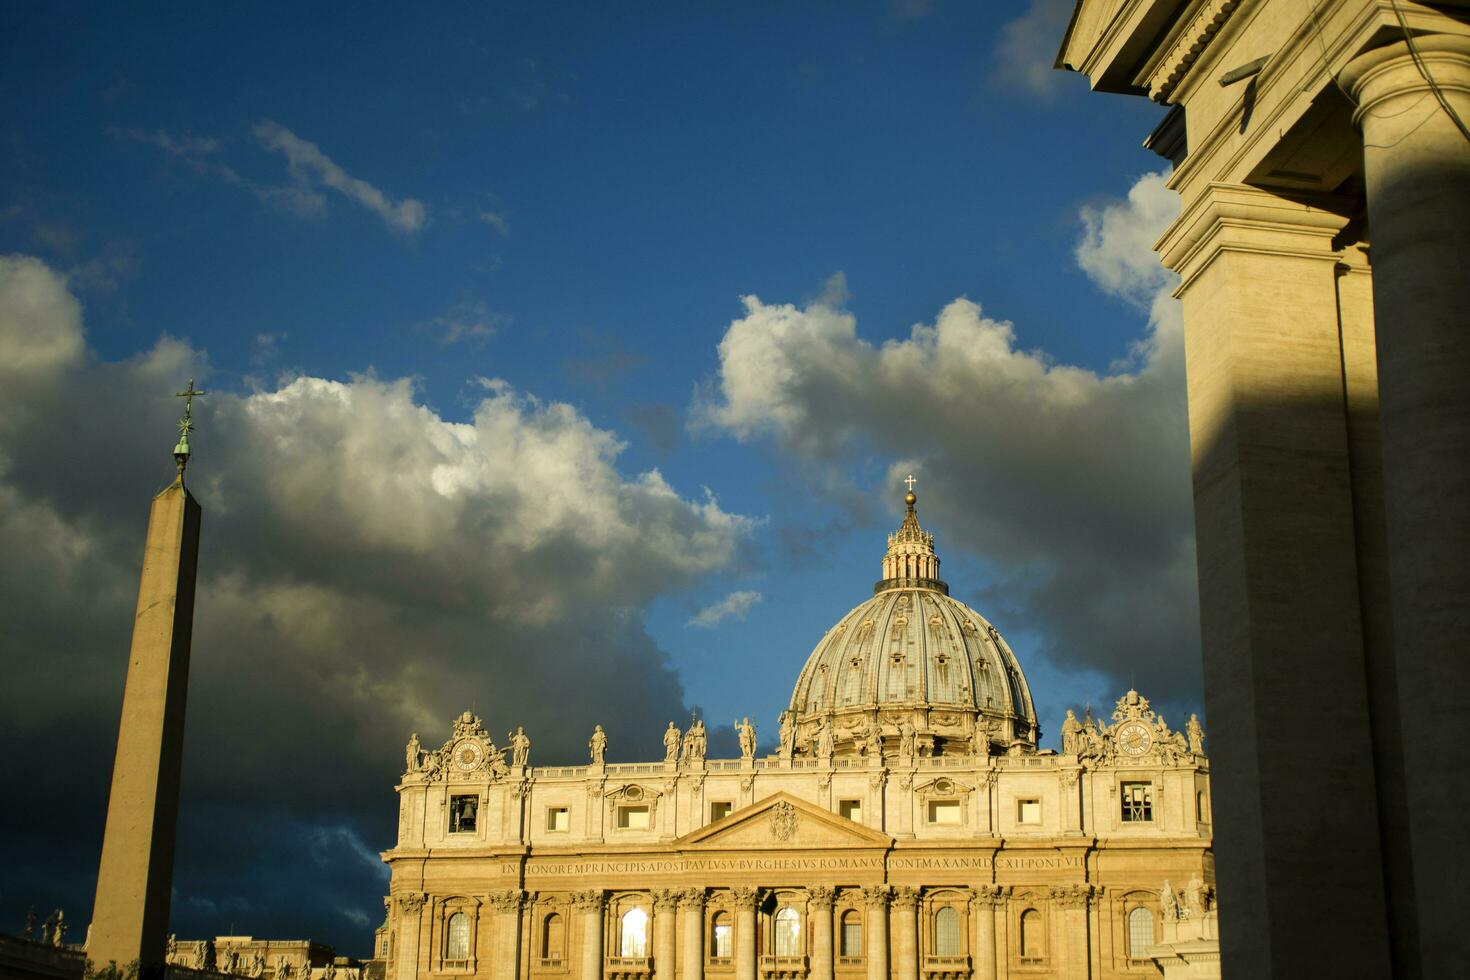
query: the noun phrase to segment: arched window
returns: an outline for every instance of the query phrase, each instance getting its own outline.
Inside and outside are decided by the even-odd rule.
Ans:
[[[462,912],[456,912],[450,916],[446,925],[444,955],[445,960],[452,961],[466,961],[469,956],[469,920],[466,914]]]
[[[802,955],[803,951],[802,933],[800,915],[793,907],[783,907],[775,914],[775,955],[779,957],[794,957]]]
[[[850,957],[859,957],[863,955],[863,928],[860,913],[856,910],[848,910],[843,913],[841,920],[840,955]]]
[[[1128,929],[1128,945],[1130,958],[1141,959],[1149,959],[1147,949],[1155,944],[1155,925],[1153,913],[1149,909],[1142,907],[1136,907],[1130,911],[1127,919]]]
[[[733,956],[733,933],[730,914],[722,911],[715,914],[712,920],[710,950],[710,956],[717,958],[729,958]]]
[[[1020,948],[1022,959],[1042,959],[1044,952],[1042,918],[1040,912],[1034,909],[1028,909],[1021,914],[1020,921]]]
[[[957,956],[962,955],[960,917],[958,912],[953,906],[945,906],[938,910],[934,918],[935,941],[935,956]]]
[[[563,958],[563,925],[561,916],[557,913],[551,913],[545,917],[542,928],[541,945],[541,955],[543,959],[559,961]]]
[[[628,910],[622,917],[621,921],[619,953],[620,957],[639,958],[648,956],[648,914],[640,907],[635,907]]]

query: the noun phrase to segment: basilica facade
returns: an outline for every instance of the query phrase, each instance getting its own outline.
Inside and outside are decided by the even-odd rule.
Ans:
[[[1214,877],[1209,769],[1197,720],[1174,732],[1135,690],[1121,697],[1108,718],[1066,717],[1059,751],[1039,749],[1036,713],[1020,663],[994,626],[948,594],[930,534],[919,524],[911,491],[902,525],[889,539],[875,593],[826,632],[799,673],[774,753],[758,756],[753,726],[740,723],[740,758],[707,759],[703,723],[665,729],[663,760],[626,764],[605,763],[606,733],[593,731],[586,766],[531,766],[530,737],[519,730],[502,749],[468,711],[455,720],[448,740],[431,749],[412,736],[398,793],[398,840],[383,856],[392,871],[387,916],[375,949],[389,980],[444,977],[652,980],[1052,978],[1161,976],[1177,958],[1169,940],[1198,936],[1211,911]]]

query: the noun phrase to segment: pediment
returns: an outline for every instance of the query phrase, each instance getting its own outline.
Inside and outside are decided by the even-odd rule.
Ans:
[[[804,849],[838,847],[888,847],[892,842],[892,837],[834,814],[785,792],[780,792],[680,838],[675,846],[697,849]]]

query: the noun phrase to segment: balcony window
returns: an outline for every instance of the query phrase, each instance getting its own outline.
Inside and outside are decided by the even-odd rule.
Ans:
[[[620,922],[619,955],[624,958],[646,958],[648,954],[648,913],[640,907],[634,907],[625,912]]]
[[[464,912],[455,912],[447,921],[445,934],[444,959],[448,962],[464,963],[469,957],[469,919]]]
[[[959,956],[962,952],[960,914],[953,906],[941,907],[936,913],[934,922],[935,956]]]
[[[723,912],[717,912],[713,918],[712,923],[710,954],[712,958],[721,959],[727,959],[733,956],[733,929],[730,914]]]
[[[795,957],[803,954],[802,930],[800,915],[793,907],[783,907],[777,911],[774,922],[775,928],[775,956],[780,957]]]

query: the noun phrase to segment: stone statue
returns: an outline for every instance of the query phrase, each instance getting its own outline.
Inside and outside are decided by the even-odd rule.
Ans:
[[[49,938],[50,944],[54,947],[61,947],[63,944],[64,935],[68,927],[64,917],[64,911],[58,908],[54,913],[54,926]]]
[[[440,762],[439,753],[431,751],[423,753],[422,758],[422,763],[419,771],[423,772],[428,779],[433,779],[437,774],[440,768]]]
[[[523,727],[518,726],[514,734],[508,733],[507,737],[510,744],[512,755],[512,765],[516,767],[525,767],[528,763],[531,741],[524,731]]]
[[[170,933],[166,942],[166,962],[172,963],[177,955],[178,951],[178,943],[176,934]]]
[[[916,730],[910,719],[904,718],[899,721],[900,755],[910,758],[915,752]]]
[[[1191,714],[1187,726],[1187,730],[1189,751],[1196,755],[1202,755],[1204,734],[1196,713]]]
[[[24,932],[23,934],[25,939],[29,940],[33,939],[36,929],[37,918],[34,906],[28,909],[25,921]]]
[[[686,762],[700,762],[704,761],[707,745],[707,737],[705,727],[702,721],[694,718],[684,736],[683,755]]]
[[[1159,893],[1159,900],[1162,917],[1166,921],[1179,919],[1179,904],[1169,881],[1166,878]]]
[[[981,758],[989,757],[990,752],[990,741],[994,723],[989,717],[980,716],[976,719],[972,737],[972,755]]]
[[[834,754],[834,733],[831,725],[818,721],[815,739],[815,750],[818,757],[828,759]]]
[[[212,963],[207,941],[201,940],[194,943],[193,954],[193,969],[204,971],[202,970],[212,969]]]
[[[264,977],[265,969],[265,960],[262,954],[257,951],[252,956],[249,969],[249,976],[253,978],[260,978]]]
[[[868,720],[866,730],[866,751],[869,756],[881,760],[883,753],[883,730],[881,725],[876,718]]]
[[[418,772],[421,767],[421,745],[418,734],[414,732],[410,737],[405,750],[406,762],[406,773]]]
[[[1061,749],[1063,755],[1076,755],[1080,748],[1082,726],[1077,719],[1073,710],[1069,708],[1061,728]]]
[[[756,736],[755,727],[746,716],[741,720],[734,723],[738,738],[742,760],[748,760],[753,759],[756,748]]]
[[[674,722],[670,721],[663,736],[663,743],[665,751],[664,762],[677,762],[682,738],[682,734]]]
[[[595,725],[594,731],[588,741],[591,765],[603,765],[605,761],[605,754],[607,743],[607,737],[601,725]]]
[[[794,750],[795,727],[793,714],[789,709],[781,713],[779,717],[779,743],[778,754],[783,759],[791,759]]]
[[[285,958],[281,958],[276,965],[274,976],[274,980],[290,980],[293,974],[292,966]]]
[[[323,968],[321,975],[321,980],[334,980],[336,973],[335,963],[329,959]],[[525,763],[517,763],[522,766]]]
[[[1198,917],[1203,915],[1205,911],[1204,902],[1204,885],[1198,873],[1194,873],[1189,880],[1184,890],[1184,909],[1187,916]]]

